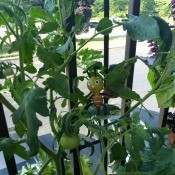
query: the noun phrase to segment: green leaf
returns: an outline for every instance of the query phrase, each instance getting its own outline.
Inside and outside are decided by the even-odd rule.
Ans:
[[[41,121],[37,118],[36,113],[37,113],[43,116],[47,116],[49,115],[49,111],[47,105],[46,92],[44,89],[40,88],[30,89],[28,88],[23,91],[23,96],[22,94],[23,100],[20,106],[12,115],[13,122],[15,125],[19,123],[19,122],[23,122],[25,124],[27,131],[27,144],[28,144],[30,149],[29,154],[31,156],[35,155],[38,153],[39,147],[39,142],[37,134],[38,132],[39,127],[42,125]]]
[[[44,3],[44,9],[45,9],[49,12],[53,12],[55,9],[56,5],[55,1],[56,2],[55,0],[45,0]]]
[[[159,47],[160,52],[166,52],[170,51],[173,39],[173,37],[171,29],[169,26],[169,25],[166,21],[161,18],[157,16],[153,16],[153,18],[157,21],[160,31],[160,38],[162,43],[161,44]],[[168,53],[164,53],[162,54],[161,54],[156,57],[156,62],[158,58],[160,61],[161,59],[161,61],[166,58],[167,54]]]
[[[23,90],[32,86],[33,86],[33,82],[29,81],[31,80],[26,80],[25,82],[21,82],[20,77],[21,76],[15,76],[13,81],[13,85],[10,87],[10,91],[13,98],[17,104],[21,104],[22,100],[22,92]]]
[[[68,98],[69,91],[68,84],[68,78],[67,76],[62,74],[58,74],[57,76],[47,78],[43,83],[46,87],[56,92],[65,98]]]
[[[15,130],[19,137],[22,138],[26,132],[26,130],[24,124],[21,122],[17,123],[15,126]]]
[[[23,58],[25,63],[27,64],[31,64],[33,62],[33,58],[35,47],[35,42],[33,38],[32,33],[28,32],[25,32],[23,36],[22,43],[19,44],[19,47],[21,47],[22,53],[22,58]]]
[[[163,145],[164,143],[164,134],[161,130],[161,129],[153,127],[149,125],[146,125],[147,129],[148,127],[147,132],[149,135],[147,139],[147,140],[149,143],[150,148],[154,155]]]
[[[125,147],[123,146],[118,142],[116,143],[115,143],[111,149],[111,152],[109,156],[110,156],[110,163],[114,161],[118,161],[125,160],[126,156],[127,158],[127,153]]]
[[[40,69],[40,73],[41,72],[45,73],[46,71],[47,70],[51,68],[52,69],[56,70],[58,69],[58,65],[59,67],[64,61],[64,60],[61,55],[56,52],[53,50],[48,49],[46,48],[38,47],[37,50],[37,56],[38,56],[40,61],[44,63],[44,66]]]
[[[80,160],[82,168],[83,173],[86,175],[90,175],[93,173],[90,172],[90,168],[93,164],[94,163],[90,162],[88,157],[84,155],[80,154]]]
[[[127,163],[126,166],[126,172],[136,172],[137,170],[137,166],[136,162],[132,161],[131,161]]]
[[[80,67],[84,69],[89,69],[89,67],[90,67],[94,64],[96,64],[96,61],[102,58],[103,56],[102,51],[98,51],[93,49],[89,49],[88,48],[84,49],[81,49],[79,53],[77,55],[77,59],[79,66]]]
[[[27,71],[29,73],[33,74],[37,72],[37,69],[31,64],[26,66],[25,65],[24,70]]]
[[[168,167],[172,160],[173,156],[173,150],[168,148],[162,148],[159,150],[158,151],[156,155],[157,161],[156,168],[159,172],[160,171]]]
[[[13,149],[14,154],[18,155],[20,157],[26,160],[29,160],[29,157],[25,147],[24,147],[19,144],[15,144],[13,148],[14,150]]]
[[[101,19],[98,24],[96,28],[97,31],[104,35],[107,35],[112,32],[112,28],[108,29],[106,29],[113,26],[111,25],[113,25],[111,20],[110,20],[106,17],[102,19]],[[106,31],[103,31],[104,30]]]
[[[134,40],[144,41],[145,40],[151,40],[155,39],[160,38],[160,32],[159,27],[156,20],[153,18],[145,14],[144,14],[139,17],[131,15],[128,15],[128,20],[123,22],[123,29],[126,30],[127,30],[129,36]]]
[[[129,99],[140,100],[140,98],[139,94],[138,94],[134,91],[133,91],[127,87],[124,86],[119,84],[117,87],[110,87],[109,89],[113,91],[114,93],[119,95],[121,97],[125,99]]]
[[[10,8],[5,4],[2,2],[0,2],[0,10],[1,10],[8,14],[9,16],[9,17],[13,18],[19,27],[20,28],[20,32],[23,33],[23,25],[22,21],[16,13]]]
[[[141,126],[134,128],[131,132],[132,139],[132,143],[133,147],[136,151],[144,151],[145,145],[145,140],[146,140],[148,136],[146,130]]]
[[[171,77],[166,77],[159,89],[157,90],[156,94],[157,102],[158,100],[158,105],[163,108],[165,108],[170,107],[174,105],[174,101],[175,89],[175,83],[174,76],[169,76]]]
[[[27,152],[25,148],[19,144],[18,143],[14,143],[16,142],[10,138],[1,138],[0,141],[0,151],[4,151],[3,152],[5,155],[7,159],[9,159],[15,154],[24,159],[28,160],[29,158],[27,154]]]
[[[62,3],[61,10],[64,15],[63,18],[64,20],[70,17],[71,13],[72,13],[74,5],[74,1],[72,0],[61,0],[61,5]]]
[[[139,113],[134,113],[131,117],[133,121],[135,124],[139,124],[140,122],[140,120]]]
[[[92,141],[88,141],[84,139],[83,138],[84,143],[88,148],[89,146],[91,150],[90,155],[91,157],[94,153],[95,149],[93,142],[92,144]]]
[[[44,24],[39,32],[42,34],[44,34],[55,31],[59,26],[59,24],[55,21],[51,22],[48,22]]]
[[[68,50],[70,45],[72,41],[71,37],[69,37],[66,42],[65,44],[58,48],[55,48],[55,51],[60,54],[61,54]]]
[[[9,159],[13,156],[13,151],[14,141],[12,139],[8,138],[0,138],[0,151],[4,151],[3,152],[8,160]]]
[[[50,22],[54,21],[54,19],[52,15],[45,10],[44,10],[39,6],[35,7],[33,6],[29,9],[29,13],[30,17],[34,18],[35,19],[39,19],[45,21],[50,21]]]

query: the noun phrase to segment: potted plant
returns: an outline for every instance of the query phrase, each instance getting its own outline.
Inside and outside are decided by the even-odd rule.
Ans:
[[[158,128],[146,123],[141,122],[139,112],[133,112],[140,105],[149,97],[155,93],[159,106],[166,108],[174,105],[174,51],[172,46],[172,32],[166,22],[162,18],[143,15],[139,17],[130,15],[120,23],[113,25],[109,19],[105,18],[101,19],[95,27],[96,33],[90,38],[86,40],[81,40],[77,49],[75,49],[74,39],[75,33],[85,25],[81,23],[81,16],[75,15],[75,24],[69,32],[67,29],[67,20],[72,13],[74,1],[62,0],[55,1],[45,1],[45,10],[38,7],[31,7],[27,13],[26,13],[17,5],[9,1],[0,2],[0,14],[1,24],[6,26],[9,32],[2,38],[1,45],[7,43],[7,39],[13,37],[13,41],[8,45],[10,46],[9,53],[17,51],[19,55],[19,64],[15,64],[10,62],[1,62],[0,71],[1,79],[5,80],[1,87],[0,100],[12,113],[12,119],[15,126],[15,131],[19,138],[17,141],[10,138],[0,138],[0,150],[8,157],[16,154],[24,159],[28,160],[32,157],[38,155],[40,158],[38,174],[62,174],[63,169],[62,164],[64,158],[64,163],[70,167],[70,163],[69,156],[72,150],[78,150],[79,145],[84,144],[92,148],[92,155],[94,146],[89,139],[95,135],[101,144],[102,152],[96,165],[92,173],[90,172],[87,158],[77,152],[81,174],[91,174],[96,175],[101,168],[102,174],[106,174],[103,162],[107,151],[109,154],[111,167],[116,174],[146,174],[155,175],[168,173],[170,175],[175,173],[174,164],[175,160],[174,149],[174,145],[168,146],[166,137],[171,131],[166,128]],[[99,35],[108,35],[112,29],[120,25],[122,25],[132,39],[141,41],[148,40],[153,40],[157,47],[157,53],[152,56],[153,64],[138,57],[133,58],[110,67],[107,74],[101,62],[94,59],[101,57],[101,52],[82,48],[95,37]],[[125,82],[130,73],[131,67],[135,64],[138,59],[145,61],[145,66],[149,66],[148,80],[153,88],[142,98],[135,92],[125,86]],[[103,124],[104,120],[107,120],[116,113],[111,113],[111,108],[118,112],[118,108],[109,104],[104,105],[103,98],[123,98],[135,103],[124,115],[107,124]],[[49,149],[39,138],[38,131],[42,123],[37,116],[48,117],[50,122],[51,132],[56,144],[56,150]],[[85,75],[74,77],[73,81],[72,92],[69,92],[68,83],[71,78],[65,72],[66,68],[76,55],[80,59],[80,64],[86,66]],[[3,93],[3,90],[8,90],[17,106],[16,108],[8,101]],[[80,88],[79,83],[86,81],[89,90],[89,94],[85,94]],[[81,126],[85,126],[88,131],[88,136],[82,138],[79,132]],[[35,55],[42,64],[42,68],[37,69],[34,63],[34,57]],[[71,109],[67,110],[66,106],[68,100],[73,104]],[[119,138],[124,138],[124,144],[120,143]],[[92,60],[88,60],[88,55],[92,55]],[[28,149],[21,144],[26,142]],[[36,169],[30,168],[33,174]],[[103,90],[103,82],[105,82],[105,89]],[[68,174],[72,172],[65,172]]]

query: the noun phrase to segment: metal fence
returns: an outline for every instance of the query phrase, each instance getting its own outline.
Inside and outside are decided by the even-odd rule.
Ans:
[[[137,42],[130,39],[129,36],[126,36],[125,58],[125,60],[127,60],[135,56],[136,52],[136,50]],[[9,137],[9,134],[5,116],[2,104],[0,102],[0,138],[3,137]],[[75,55],[69,64],[67,71],[68,76],[69,74],[70,80],[69,82],[70,92],[72,92],[72,82],[75,77],[77,77],[77,70],[76,57]],[[14,156],[10,159],[9,160],[4,156],[7,168],[9,175],[14,175],[18,173],[17,167]],[[141,1],[139,0],[129,0],[129,14],[132,14],[138,16],[140,11],[140,5]],[[104,36],[104,65],[107,69],[109,65],[109,36]],[[167,113],[168,113],[168,109],[160,109],[160,112],[158,126],[160,127],[165,126]],[[73,158],[74,174],[76,175],[80,175],[80,171],[78,163],[77,164],[78,160],[76,152],[73,151]],[[133,81],[134,69],[134,65],[131,70],[131,73],[126,83],[126,86],[132,89]],[[109,0],[104,0],[104,17],[110,18],[109,17],[109,8],[110,8],[109,4]],[[67,21],[68,24],[67,29],[68,31],[71,30],[72,26],[74,26],[74,16],[73,12],[71,16]],[[126,108],[126,103],[129,101],[123,100],[122,101],[122,106],[121,104],[122,114],[123,114],[127,111],[129,107],[127,106]],[[106,170],[107,170],[108,162],[108,155],[106,154],[105,162],[104,162]],[[87,146],[83,145],[78,149],[80,150],[86,148],[86,147]],[[70,103],[68,108],[72,108],[74,104]],[[64,160],[63,163],[63,175],[65,174],[64,169]],[[76,38],[74,38],[74,46],[76,42]],[[98,141],[94,141],[96,142],[92,142],[95,144],[99,143]]]

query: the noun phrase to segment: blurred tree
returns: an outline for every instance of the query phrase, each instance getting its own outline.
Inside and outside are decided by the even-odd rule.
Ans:
[[[156,6],[155,0],[148,0],[150,1],[146,0],[142,0],[141,3],[141,9],[140,10],[141,14],[146,14],[144,13],[152,15],[157,15]]]
[[[159,16],[161,16],[163,18],[168,18],[170,15],[170,9],[169,8],[170,0],[155,0],[156,6],[155,8]]]
[[[92,12],[91,7],[94,2],[94,0],[75,0],[75,14],[79,14],[83,16],[82,22],[84,23],[89,21],[92,15]]]
[[[156,15],[160,16],[164,18],[167,18],[169,15],[169,6],[170,0],[142,0],[141,3],[141,7],[140,12],[141,14],[146,13],[152,15]],[[110,0],[110,14],[111,16],[122,17],[122,18],[125,17],[128,12],[128,6],[129,0]],[[94,3],[94,5],[92,7],[92,13],[93,17],[102,17],[103,15],[103,0],[95,0]]]

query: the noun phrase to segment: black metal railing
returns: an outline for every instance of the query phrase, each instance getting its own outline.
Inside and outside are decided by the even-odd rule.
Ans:
[[[77,77],[77,70],[76,55],[75,55],[69,64],[67,69],[67,73],[70,78],[69,84],[70,92],[72,92],[72,82],[75,77]],[[125,58],[125,60],[135,56],[136,52],[136,48],[137,42],[132,40],[127,35],[126,39]],[[0,138],[3,137],[9,137],[8,129],[2,104],[0,102]],[[138,17],[140,10],[140,0],[129,0],[129,14],[137,15]],[[108,69],[109,63],[109,35],[105,36],[104,37],[104,66]],[[7,167],[7,168],[9,175],[13,175],[17,174],[17,166],[14,157],[13,157],[9,160],[8,161],[4,155]],[[78,162],[77,152],[76,151],[72,151],[73,158],[74,174],[76,175],[80,175],[80,170]],[[166,119],[166,115],[168,111],[168,109],[161,109],[160,111],[159,124],[160,127],[165,126]],[[133,67],[130,75],[127,81],[126,82],[126,86],[131,88],[132,89],[134,74],[134,67]],[[70,31],[74,25],[74,14],[73,12],[71,16],[67,21],[67,31]],[[109,8],[110,8],[109,4],[109,0],[104,0],[104,17],[110,18],[109,17]],[[128,106],[126,107],[127,100],[122,100],[122,112],[123,114],[127,111],[129,107]],[[107,172],[108,162],[108,155],[106,154],[104,163],[105,165],[105,169]],[[87,147],[84,145],[79,146],[79,151]],[[68,108],[72,108],[74,104],[70,103]],[[74,46],[76,46],[76,38],[74,38]],[[64,172],[64,159],[62,162],[63,170]],[[93,144],[97,144],[100,142],[98,141],[94,141]],[[105,103],[107,103],[108,102],[106,98]],[[105,70],[108,71],[107,69]]]

